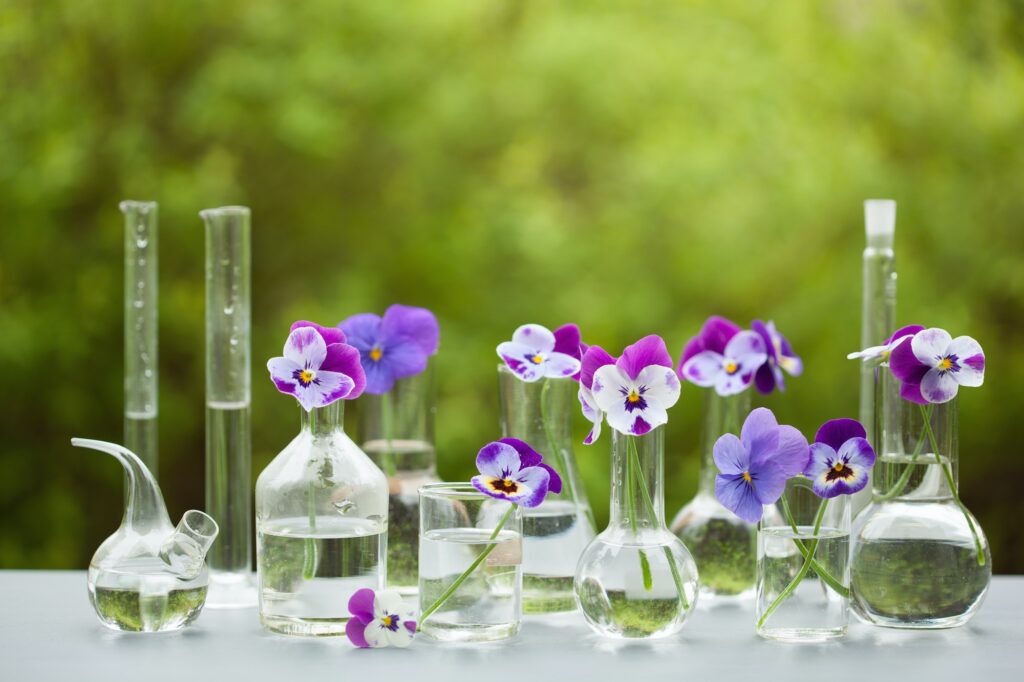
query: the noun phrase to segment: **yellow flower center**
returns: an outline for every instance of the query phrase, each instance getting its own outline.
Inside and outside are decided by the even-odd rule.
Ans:
[[[938,369],[945,371],[948,371],[952,366],[952,360],[947,357],[939,361],[938,365]]]
[[[730,360],[725,363],[724,367],[725,371],[729,374],[733,374],[737,371],[738,367],[737,363],[731,360]]]
[[[392,627],[394,620],[394,616],[390,615],[385,615],[381,620],[384,626],[388,628]]]
[[[544,359],[542,355],[538,354],[535,354],[531,359],[531,361],[535,364],[539,364],[543,363]]]
[[[633,389],[627,396],[627,400],[631,403],[636,403],[640,401],[641,397],[637,390]]]
[[[884,359],[888,359],[890,355],[890,351],[888,350],[882,350],[880,354],[881,359],[886,360]]]
[[[842,472],[845,467],[844,468],[844,463],[840,461],[837,461],[834,465],[833,467],[834,471],[838,472]]]
[[[491,488],[497,492],[508,494],[516,494],[519,490],[519,486],[516,481],[509,479],[498,479],[496,478],[489,481]]]
[[[752,478],[748,471],[744,471],[742,475],[743,478],[745,482],[750,483],[752,482]]]
[[[369,358],[375,362],[378,362],[382,358],[383,352],[380,348],[375,346],[369,353]]]
[[[307,369],[301,371],[299,375],[300,381],[304,384],[308,384],[312,383],[315,378],[316,374],[311,370]]]

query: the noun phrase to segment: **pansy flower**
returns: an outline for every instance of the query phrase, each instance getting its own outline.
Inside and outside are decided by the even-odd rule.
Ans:
[[[348,336],[348,342],[359,350],[362,365],[366,374],[366,393],[381,394],[389,392],[397,379],[417,375],[426,369],[429,356],[437,352],[439,344],[439,328],[437,320],[433,313],[427,309],[396,304],[389,307],[382,317],[372,313],[357,314],[344,319],[338,326]]]
[[[556,471],[542,461],[542,456],[523,441],[513,438],[504,438],[486,445],[477,454],[476,465],[480,473],[471,479],[472,486],[486,495],[529,508],[541,505],[548,492],[559,494],[563,483]]]
[[[538,324],[525,324],[516,329],[511,341],[500,343],[497,347],[497,354],[517,377],[527,382],[533,382],[546,377],[555,378],[576,377],[581,368],[580,333],[579,328],[574,324],[563,325],[553,332]]]
[[[346,625],[346,634],[351,642],[359,648],[408,647],[417,628],[414,611],[405,606],[402,598],[397,591],[388,590],[375,593],[373,589],[363,588],[356,591],[349,600],[348,608],[352,617]]]
[[[810,454],[806,438],[793,426],[779,425],[773,413],[768,408],[757,408],[750,413],[743,424],[740,437],[727,433],[720,437],[713,446],[713,456],[720,473],[716,476],[715,495],[721,504],[751,524],[761,519],[764,505],[774,504],[784,492],[787,480],[807,469]]]
[[[984,380],[985,356],[980,344],[970,336],[952,337],[947,331],[937,328],[930,328],[919,331],[896,346],[890,356],[890,370],[901,383],[901,397],[920,404],[948,402],[956,396],[960,386],[976,387],[981,386]]]
[[[870,470],[876,459],[874,450],[866,439],[866,431],[861,423],[852,419],[843,418],[827,421],[820,427],[810,448],[810,459],[804,474],[812,481],[813,493],[822,498],[829,498],[856,493],[867,485]]]
[[[740,331],[729,340],[722,351],[704,350],[694,355],[684,362],[680,369],[680,377],[702,387],[713,387],[719,395],[726,396],[740,393],[750,385],[756,372],[764,365],[768,358],[765,343],[760,335],[752,331]]]
[[[323,407],[339,399],[354,399],[362,393],[366,384],[365,375],[359,361],[359,351],[345,342],[345,336],[340,330],[325,328],[305,322],[298,322],[293,325],[283,350],[283,356],[270,359],[267,365],[272,380],[279,391],[294,396],[307,412],[317,407]]]
[[[605,415],[609,425],[621,433],[628,435],[642,435],[667,422],[667,410],[677,402],[680,394],[680,384],[664,341],[658,336],[652,334],[625,348],[621,356],[612,364],[605,364],[594,370],[590,390],[595,406]],[[592,347],[588,352],[588,357],[593,351]]]
[[[750,327],[761,336],[767,348],[768,358],[755,375],[755,385],[762,394],[769,394],[777,387],[781,392],[785,389],[783,370],[791,376],[798,376],[802,373],[803,367],[801,359],[795,354],[786,338],[779,333],[773,321],[763,322],[759,320],[754,320]]]
[[[682,379],[682,367],[692,357],[703,351],[713,351],[720,354],[724,354],[725,348],[729,341],[742,330],[739,326],[726,318],[715,315],[708,318],[702,326],[700,332],[695,336],[688,340],[683,349],[679,365],[680,376]]]
[[[861,359],[865,362],[879,361],[884,362],[888,361],[893,350],[905,340],[911,337],[918,332],[925,328],[920,325],[908,325],[896,331],[884,344],[867,348],[860,351],[851,353],[847,355],[847,359]]]
[[[604,413],[593,396],[592,389],[595,371],[606,365],[614,365],[617,360],[601,347],[595,345],[587,348],[583,355],[578,396],[584,416],[591,422],[592,427],[583,443],[589,445],[596,441],[600,435],[602,422],[604,421]]]

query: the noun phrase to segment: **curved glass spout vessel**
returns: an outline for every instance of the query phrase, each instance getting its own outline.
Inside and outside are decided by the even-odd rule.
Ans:
[[[261,473],[256,484],[257,562],[260,619],[265,628],[283,634],[314,636],[343,634],[349,618],[348,601],[358,589],[382,590],[385,586],[388,519],[388,481],[383,473],[343,430],[343,400],[339,400],[325,407],[301,412],[301,431]]]
[[[121,526],[100,545],[91,560],[88,572],[89,598],[103,624],[115,630],[139,632],[154,632],[180,629],[196,619],[206,600],[208,576],[205,558],[218,532],[217,524],[211,517],[198,510],[187,511],[176,528],[171,524],[160,489],[151,473],[138,456],[122,446],[101,441],[75,438],[71,441],[74,446],[105,452],[116,458],[123,466],[128,484],[127,502]]]
[[[156,202],[144,201],[122,201],[119,206],[125,218],[124,322],[124,440],[127,448],[137,454],[154,476],[158,476],[158,336],[157,331],[158,309],[158,208]]]
[[[680,509],[670,527],[692,553],[700,572],[702,605],[732,599],[753,597],[757,562],[757,526],[744,521],[720,504],[715,496],[715,480],[717,472],[713,457],[713,445],[725,433],[739,434],[744,419],[750,410],[750,391],[730,396],[720,396],[712,389],[705,389],[704,424],[701,443],[702,457],[698,492],[694,498]]]
[[[947,628],[965,624],[981,605],[991,580],[991,557],[988,543],[979,523],[958,497],[957,401],[923,406],[900,399],[898,383],[887,370],[883,371],[881,451],[874,467],[872,503],[858,515],[853,523],[851,573],[851,606],[860,617],[875,625],[905,628]]]
[[[256,591],[252,579],[252,484],[251,479],[250,368],[250,211],[247,207],[236,206],[204,210],[200,214],[205,223],[206,249],[206,509],[221,525],[221,535],[210,556],[211,580],[209,604],[211,608],[251,607],[256,605]]]
[[[406,595],[416,595],[418,588],[418,567],[420,524],[420,487],[437,481],[434,429],[436,409],[434,372],[431,364],[423,373],[396,380],[391,390],[383,394],[364,393],[358,400],[361,448],[384,472],[388,479],[389,504],[388,513],[388,587]]]
[[[664,427],[660,427],[640,437],[612,432],[612,495],[610,524],[587,547],[580,559],[575,577],[575,593],[586,620],[593,630],[604,636],[627,639],[662,638],[679,632],[696,603],[698,595],[698,571],[691,554],[680,540],[667,529],[664,520]]]
[[[503,437],[517,438],[531,444],[544,455],[544,461],[557,471],[563,482],[562,492],[535,508],[522,510],[523,548],[523,612],[529,614],[573,611],[577,608],[573,593],[573,579],[580,556],[595,535],[595,523],[576,464],[572,442],[571,416],[578,408],[578,384],[570,378],[547,378],[531,383],[520,380],[504,365],[499,365],[499,393],[501,405],[501,424]]]

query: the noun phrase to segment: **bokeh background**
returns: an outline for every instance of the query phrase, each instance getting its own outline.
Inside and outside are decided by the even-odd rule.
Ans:
[[[465,480],[478,447],[498,434],[495,346],[523,322],[579,322],[586,340],[617,350],[648,332],[662,334],[675,355],[708,314],[774,319],[804,359],[807,371],[784,394],[755,399],[810,435],[825,418],[857,415],[857,366],[844,355],[858,347],[863,198],[898,199],[899,317],[978,337],[989,356],[986,386],[962,393],[962,495],[990,535],[997,572],[1023,571],[1020,426],[1024,397],[1024,2],[822,1],[567,2],[437,1],[429,3],[239,0],[158,3],[4,0],[0,10],[0,567],[81,568],[121,515],[121,471],[112,460],[69,447],[71,435],[122,439],[122,219],[116,204],[125,197],[160,201],[160,478],[172,517],[203,504],[203,241],[200,208],[241,203],[253,207],[254,477],[298,430],[298,408],[266,379],[263,362],[279,353],[292,319],[328,322],[397,302],[431,307],[442,323],[438,438],[441,475]],[[672,513],[696,491],[701,394],[690,385],[668,423],[668,506]],[[600,523],[608,514],[608,443],[576,451]]]

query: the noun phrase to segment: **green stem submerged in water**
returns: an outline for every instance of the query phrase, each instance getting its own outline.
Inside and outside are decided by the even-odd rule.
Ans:
[[[815,518],[812,535],[816,537],[809,543],[804,563],[797,574],[768,607],[758,621],[756,627],[759,631],[767,620],[781,604],[786,599],[792,594],[802,581],[811,568],[814,561],[813,557],[817,549],[819,542],[818,536],[829,500],[827,498],[822,500]]]
[[[489,543],[464,572],[443,592],[439,598],[420,615],[419,623],[420,627],[425,620],[446,602],[462,584],[496,547],[498,543],[493,542],[498,536],[503,527],[518,505],[510,504],[509,508],[495,527],[488,539]]]
[[[845,586],[828,572],[813,556],[813,552],[799,537],[799,531],[784,494],[780,499],[780,504],[788,522],[795,535],[793,541],[803,557],[811,562],[811,567],[819,577],[841,597],[846,598],[850,596],[849,588]]]

